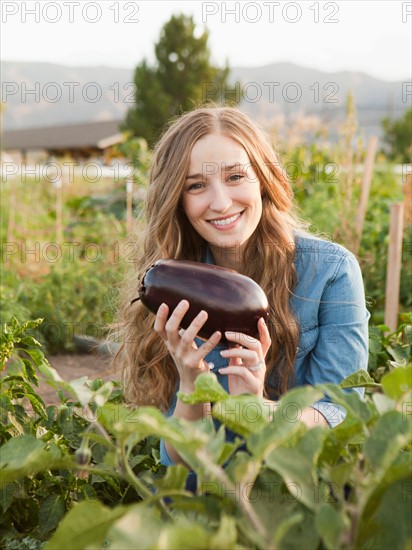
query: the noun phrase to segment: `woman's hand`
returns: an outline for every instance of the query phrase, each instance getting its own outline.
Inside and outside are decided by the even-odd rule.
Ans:
[[[154,324],[154,330],[160,335],[175,363],[180,377],[180,390],[186,393],[191,393],[194,388],[194,382],[198,375],[204,372],[209,372],[209,367],[204,358],[218,343],[221,337],[221,332],[216,332],[203,344],[198,348],[195,343],[194,339],[207,319],[207,312],[201,311],[185,331],[179,329],[182,321],[189,308],[189,302],[186,300],[182,300],[175,309],[168,320],[169,307],[164,303],[159,307]]]
[[[263,318],[260,318],[258,324],[259,335],[260,339],[258,340],[242,333],[229,332],[225,333],[227,340],[232,341],[239,346],[221,352],[221,355],[230,359],[228,367],[219,369],[219,373],[228,375],[228,381],[229,393],[232,395],[238,395],[244,393],[251,393],[263,398],[265,375],[266,371],[265,358],[271,343],[270,335],[266,324]]]

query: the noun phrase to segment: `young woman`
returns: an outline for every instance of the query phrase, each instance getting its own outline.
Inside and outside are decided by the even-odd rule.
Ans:
[[[250,392],[274,404],[280,395],[295,385],[313,385],[317,383],[337,383],[356,370],[367,368],[368,318],[360,269],[354,256],[341,246],[310,235],[294,213],[291,187],[266,136],[248,117],[235,108],[209,107],[194,110],[175,120],[155,147],[146,204],[146,223],[138,267],[124,299],[121,315],[123,326],[122,345],[117,357],[124,369],[126,395],[133,403],[156,405],[168,414],[191,420],[200,419],[209,413],[210,404],[188,405],[176,400],[176,392],[192,393],[197,376],[204,372],[215,372],[220,382],[233,395]],[[144,272],[160,258],[173,258],[211,263],[233,269],[254,279],[265,291],[270,305],[269,323],[258,321],[259,340],[239,333],[226,333],[226,339],[238,345],[229,349],[219,343],[223,334],[216,332],[206,342],[196,337],[207,318],[207,311],[200,313],[185,331],[180,329],[180,323],[190,305],[184,299],[173,312],[163,303],[154,317],[141,303],[130,305]],[[301,412],[301,419],[309,426],[324,424],[334,426],[344,418],[345,410],[326,399]],[[161,442],[161,460],[166,465],[182,461],[175,450]]]

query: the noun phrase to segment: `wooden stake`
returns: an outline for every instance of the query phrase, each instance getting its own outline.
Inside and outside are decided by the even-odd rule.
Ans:
[[[133,183],[134,183],[132,178],[129,178],[126,182],[127,203],[126,220],[126,229],[128,233],[131,232],[132,228],[132,224],[133,220],[132,216],[133,194]]]
[[[17,199],[17,179],[13,177],[10,179],[9,196],[9,214],[7,230],[7,240],[6,251],[7,251],[8,246],[17,247],[17,243],[14,241],[15,237],[15,218]],[[7,269],[10,265],[10,261],[9,256],[6,252],[6,258],[5,263]]]
[[[391,204],[390,215],[390,228],[388,254],[386,282],[385,320],[385,324],[394,332],[397,328],[398,321],[399,299],[400,278],[402,254],[403,222],[403,203]]]
[[[412,173],[408,173],[406,176],[406,180],[403,185],[404,205],[404,227],[406,227],[412,223]]]
[[[17,181],[15,178],[11,178],[10,182],[9,197],[9,213],[7,233],[7,240],[10,244],[13,240],[15,232],[15,217],[17,198]]]
[[[62,216],[63,204],[63,182],[61,178],[57,178],[53,181],[53,185],[56,191],[56,241],[61,247],[63,244],[63,227],[62,222],[63,214]]]
[[[363,175],[361,186],[361,195],[357,210],[355,222],[355,234],[353,250],[352,251],[356,254],[358,253],[361,241],[367,206],[370,189],[377,144],[377,136],[373,136],[369,139]]]

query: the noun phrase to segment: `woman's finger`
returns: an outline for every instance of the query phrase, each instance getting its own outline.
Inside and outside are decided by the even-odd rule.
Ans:
[[[261,346],[260,341],[247,334],[229,331],[225,332],[226,339],[233,342],[241,346],[245,347],[249,349],[257,349]]]
[[[271,344],[271,339],[269,331],[266,323],[263,317],[261,317],[258,322],[258,327],[260,339],[260,341],[264,355],[265,357],[269,349]]]
[[[182,300],[176,307],[166,323],[165,328],[168,340],[175,346],[181,340],[178,333],[182,321],[189,308],[189,304],[187,300]]]
[[[215,331],[209,339],[204,342],[198,349],[195,355],[196,361],[200,361],[214,349],[219,342],[222,335],[219,331]]]
[[[160,335],[163,340],[166,339],[165,326],[167,319],[169,311],[168,305],[164,303],[159,306],[156,316],[154,324],[154,330]]]
[[[207,320],[208,316],[206,311],[202,310],[193,320],[186,330],[182,336],[182,343],[186,345],[191,347],[194,339],[203,326]]]
[[[227,367],[221,368],[218,370],[220,374],[227,375],[234,375],[238,376],[243,380],[246,382],[253,382],[255,379],[255,375],[254,377],[253,373],[243,366],[229,366]]]
[[[244,364],[250,365],[254,365],[258,363],[260,359],[259,355],[255,351],[242,348],[232,348],[230,349],[224,350],[220,352],[221,356],[225,358],[238,358],[242,360]]]

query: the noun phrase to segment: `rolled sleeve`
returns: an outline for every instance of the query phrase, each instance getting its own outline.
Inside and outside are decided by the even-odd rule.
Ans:
[[[312,408],[318,411],[325,419],[330,427],[332,428],[338,425],[344,420],[346,416],[346,412],[345,408],[338,404],[327,401],[319,401],[312,405]]]
[[[311,353],[306,383],[313,385],[324,383],[338,384],[348,376],[360,369],[367,370],[368,360],[368,323],[370,315],[366,308],[363,281],[359,265],[355,257],[348,251],[341,259],[338,265],[334,276],[324,290],[319,307],[319,313],[318,338],[315,346]],[[326,418],[330,426],[335,426],[344,420],[346,413],[345,408],[331,402],[326,395],[325,398],[313,406]],[[352,388],[344,391],[356,392],[363,397],[365,388]]]
[[[175,464],[170,457],[166,449],[164,440],[162,438],[160,441],[160,461],[162,465],[166,466],[170,466]]]
[[[160,438],[160,461],[162,465],[166,466],[170,466],[175,464],[170,457],[166,449],[164,440]],[[169,417],[173,415],[176,405],[177,401],[177,397],[175,393],[168,411],[165,414],[166,417]]]

